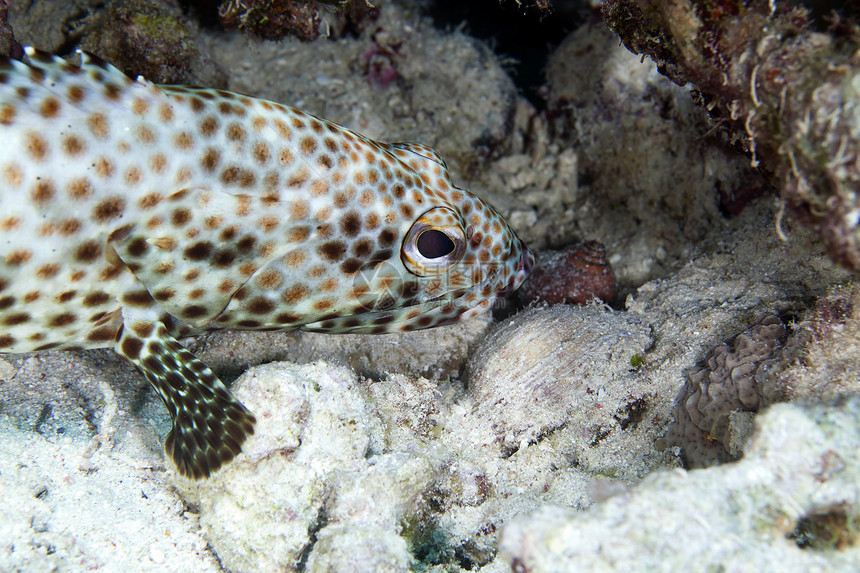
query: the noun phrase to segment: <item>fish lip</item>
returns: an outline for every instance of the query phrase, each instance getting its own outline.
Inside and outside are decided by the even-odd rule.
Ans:
[[[535,261],[535,256],[528,248],[524,242],[520,239],[520,245],[522,252],[518,270],[518,275],[520,271],[524,274],[523,279],[524,280],[530,275],[534,267]]]
[[[524,242],[520,239],[520,257],[514,275],[503,288],[498,291],[496,298],[507,298],[521,286],[531,273],[535,263],[535,256],[526,246]]]
[[[521,253],[517,271],[513,280],[510,286],[510,290],[514,291],[519,288],[532,272],[535,264],[535,257],[522,240],[520,240],[520,245]]]

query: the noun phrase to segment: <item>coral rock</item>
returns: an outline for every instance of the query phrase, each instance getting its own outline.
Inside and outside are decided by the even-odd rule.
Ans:
[[[124,0],[110,3],[94,17],[80,45],[82,49],[89,51],[111,62],[133,78],[138,74],[155,83],[187,83],[208,82],[210,78],[197,76],[195,68],[199,54],[196,38],[196,28],[194,22],[184,16],[178,7],[170,3],[162,3],[151,0],[132,1]]]
[[[632,52],[653,58],[659,70],[680,85],[691,82],[716,123],[728,128],[746,148],[753,166],[759,164],[776,174],[784,203],[825,240],[831,258],[851,269],[860,269],[860,222],[855,214],[860,205],[856,191],[860,173],[860,133],[856,111],[860,101],[860,67],[853,51],[844,49],[846,39],[840,35],[838,22],[852,22],[851,8],[833,9],[830,33],[821,33],[813,23],[816,15],[799,2],[776,9],[776,3],[760,1],[740,5],[718,2],[676,2],[672,0],[608,0],[602,7],[608,23]]]
[[[490,428],[493,440],[504,456],[516,451],[525,444],[538,441],[562,427],[570,429],[578,438],[570,450],[581,450],[580,462],[584,467],[592,464],[586,457],[599,455],[595,446],[605,438],[620,439],[626,433],[632,433],[636,427],[627,403],[631,394],[643,391],[630,367],[631,356],[641,356],[652,343],[651,328],[634,316],[593,306],[577,307],[558,305],[553,307],[529,309],[489,334],[477,350],[469,366],[469,393],[475,405],[474,418]],[[594,457],[594,466],[605,463]]]
[[[804,314],[785,346],[779,369],[773,373],[771,384],[781,389],[788,401],[826,401],[839,399],[849,395],[860,393],[860,286],[847,286],[835,288],[817,301],[815,305]]]
[[[238,397],[258,414],[258,429],[238,460],[205,482],[179,481],[185,496],[198,507],[200,527],[225,568],[235,571],[266,571],[302,569],[302,560],[307,558],[308,570],[355,571],[359,570],[382,571],[405,570],[410,558],[402,538],[398,537],[398,525],[435,474],[435,468],[424,458],[406,453],[372,454],[369,449],[375,420],[361,395],[357,376],[345,369],[320,362],[305,367],[287,363],[263,365],[247,371],[234,385]],[[365,550],[353,555],[365,568],[348,569],[347,555],[361,544]]]
[[[606,255],[605,247],[596,240],[575,244],[562,251],[554,252],[539,260],[530,278],[520,290],[520,297],[527,301],[543,301],[551,304],[564,303],[584,304],[594,297],[608,303],[613,301],[617,293],[617,285],[614,273]]]
[[[596,571],[600,572],[710,570],[743,571],[856,571],[860,552],[857,540],[858,480],[860,476],[860,398],[848,399],[839,408],[780,404],[762,415],[747,460],[697,472],[656,472],[628,493],[615,496],[581,513],[565,508],[547,506],[510,522],[503,531],[498,558],[515,571]],[[826,533],[813,533],[812,544],[798,537],[801,529]]]
[[[263,1],[247,0],[229,0],[221,3],[218,11],[222,24],[228,29],[239,29],[253,36],[270,40],[277,40],[289,35],[295,36],[301,40],[308,41],[318,39],[320,32],[320,18],[317,12],[317,7],[314,3],[288,0]]]
[[[23,54],[22,46],[15,40],[13,31],[7,20],[7,12],[8,8],[5,0],[0,0],[0,55],[9,56],[19,60]]]

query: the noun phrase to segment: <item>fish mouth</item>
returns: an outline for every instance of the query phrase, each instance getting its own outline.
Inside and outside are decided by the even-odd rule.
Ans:
[[[535,256],[527,247],[523,241],[519,239],[520,254],[514,275],[504,287],[497,290],[497,294],[495,298],[506,298],[518,289],[528,277],[531,273],[535,264]]]
[[[535,264],[535,256],[528,248],[524,242],[520,239],[520,246],[522,251],[517,276],[518,279],[521,272],[523,275],[522,280],[516,281],[517,287],[521,285],[524,280],[531,274]]]
[[[516,274],[515,275],[513,280],[509,286],[511,292],[517,290],[530,275],[535,265],[535,256],[528,248],[524,242],[520,239],[520,248],[521,252]]]

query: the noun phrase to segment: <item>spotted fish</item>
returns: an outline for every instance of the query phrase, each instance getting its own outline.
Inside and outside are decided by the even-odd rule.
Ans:
[[[0,353],[111,347],[140,371],[164,401],[174,424],[164,447],[182,475],[205,478],[239,453],[256,420],[205,364],[178,343],[176,338],[219,329],[279,330],[300,328],[313,331],[383,333],[429,328],[475,316],[519,287],[532,268],[533,256],[500,215],[483,200],[454,186],[442,158],[430,147],[406,143],[382,143],[288,106],[221,90],[159,85],[136,79],[84,52],[78,65],[27,48],[26,61],[0,60]]]

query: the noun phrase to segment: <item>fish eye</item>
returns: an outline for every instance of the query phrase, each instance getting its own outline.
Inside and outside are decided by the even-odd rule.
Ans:
[[[404,238],[401,250],[401,260],[409,271],[418,276],[426,276],[442,272],[459,263],[465,253],[467,240],[454,212],[446,207],[438,207],[425,213],[414,223]]]
[[[431,259],[435,259],[446,256],[455,250],[455,244],[445,233],[437,229],[429,229],[422,232],[418,237],[416,243],[416,247],[418,251],[424,258]]]

